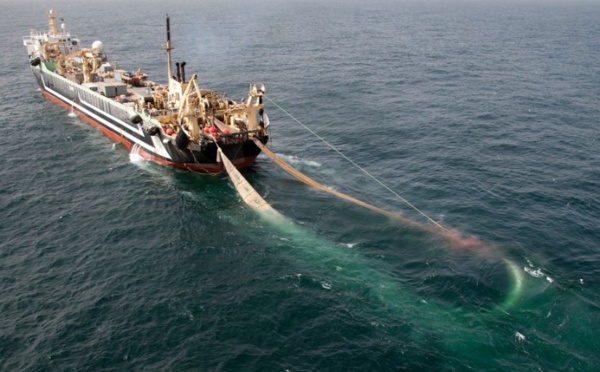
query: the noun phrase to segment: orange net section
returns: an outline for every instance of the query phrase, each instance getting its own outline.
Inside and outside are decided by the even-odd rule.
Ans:
[[[257,139],[253,139],[254,143],[274,162],[289,174],[301,182],[305,184],[323,191],[390,218],[421,230],[436,234],[449,244],[452,248],[462,250],[468,250],[473,249],[488,253],[495,251],[494,248],[484,243],[478,238],[474,236],[466,236],[456,230],[444,227],[438,223],[434,225],[426,225],[367,203],[350,196],[328,188],[303,174],[281,159],[266,147]]]
[[[254,142],[261,150],[267,156],[289,174],[301,182],[307,185],[318,189],[368,209],[408,225],[418,228],[422,230],[431,231],[439,228],[422,224],[394,213],[390,212],[347,195],[328,188],[300,172],[281,159],[266,147],[257,139],[253,138]]]
[[[458,250],[473,250],[488,255],[496,255],[503,261],[506,267],[508,275],[512,277],[512,284],[505,298],[496,308],[505,313],[510,308],[514,306],[518,301],[523,288],[524,277],[517,264],[507,258],[504,258],[502,254],[496,247],[484,243],[478,238],[474,236],[465,236],[458,231],[453,229],[449,229],[436,222],[432,225],[426,225],[412,220],[364,202],[355,198],[330,189],[303,174],[278,157],[258,140],[253,138],[254,143],[274,162],[289,174],[301,182],[307,185],[318,189],[378,213],[400,222],[424,231],[436,234],[440,237],[452,248]]]
[[[239,172],[219,147],[218,152],[221,160],[225,167],[226,171],[239,194],[247,205],[254,209],[272,216],[277,216],[281,215],[259,195],[256,191]]]

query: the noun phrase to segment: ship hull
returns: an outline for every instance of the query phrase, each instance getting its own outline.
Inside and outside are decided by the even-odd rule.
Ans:
[[[142,124],[133,124],[128,118],[126,108],[121,104],[108,99],[86,88],[44,68],[43,63],[38,66],[31,68],[43,95],[52,102],[74,113],[92,126],[101,130],[103,134],[115,142],[123,144],[127,149],[134,150],[143,158],[158,163],[179,168],[206,173],[223,173],[224,168],[217,154],[217,146],[213,141],[203,145],[191,144],[184,150],[177,149],[174,138],[159,134],[149,135],[142,130]],[[221,141],[220,146],[224,153],[239,170],[251,166],[261,151],[250,139],[243,140]],[[264,136],[259,139],[265,144],[268,140],[268,136]]]

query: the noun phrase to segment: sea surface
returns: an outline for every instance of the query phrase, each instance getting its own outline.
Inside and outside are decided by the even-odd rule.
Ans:
[[[410,0],[406,1],[254,1],[2,1],[0,41],[0,371],[599,371],[600,365],[600,3],[593,1]],[[262,154],[244,176],[286,220],[268,220],[245,205],[226,176],[203,175],[139,161],[79,118],[43,98],[30,71],[22,38],[32,29],[47,29],[47,11],[54,8],[85,47],[101,39],[111,62],[134,71],[140,67],[156,81],[166,82],[164,19],[171,15],[174,61],[187,61],[187,74],[198,73],[201,86],[238,99],[246,96],[249,82],[265,82],[268,94],[267,111],[271,120],[272,150],[304,173],[331,188],[425,224],[432,224],[427,218],[482,240],[487,249],[460,249],[434,234],[408,226],[296,182]]]

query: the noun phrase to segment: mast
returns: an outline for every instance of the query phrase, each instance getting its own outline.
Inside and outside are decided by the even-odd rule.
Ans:
[[[49,26],[50,30],[49,31],[51,36],[56,36],[58,35],[56,25],[56,13],[51,9],[49,13]]]
[[[166,24],[167,40],[165,46],[165,47],[167,54],[167,59],[168,81],[168,86],[169,86],[172,78],[172,74],[171,55],[171,51],[173,48],[171,47],[170,26],[170,18],[167,13],[166,18]]]

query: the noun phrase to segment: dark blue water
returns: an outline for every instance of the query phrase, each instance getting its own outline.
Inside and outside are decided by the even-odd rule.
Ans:
[[[189,370],[332,371],[411,370],[599,370],[600,308],[600,132],[600,5],[596,2],[406,1],[318,1],[85,2],[58,0],[52,3],[4,1],[0,61],[1,172],[0,177],[0,370]],[[269,222],[245,206],[225,176],[206,176],[130,161],[129,152],[42,97],[35,84],[21,39],[32,28],[45,29],[48,7],[56,9],[86,46],[98,39],[104,41],[110,60],[130,69],[141,67],[157,81],[165,82],[164,14],[171,14],[176,61],[187,61],[188,74],[198,72],[201,85],[239,99],[246,94],[249,81],[264,81],[270,98],[431,218],[495,246],[496,254],[452,249],[437,237],[401,224],[297,183],[263,156],[244,174],[260,194],[292,222]],[[327,186],[424,223],[425,218],[319,141],[271,103],[272,149],[305,173]],[[503,259],[514,262],[524,282],[509,307],[499,308],[516,288]]]

